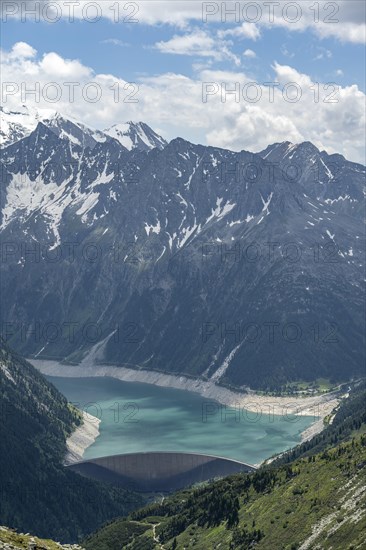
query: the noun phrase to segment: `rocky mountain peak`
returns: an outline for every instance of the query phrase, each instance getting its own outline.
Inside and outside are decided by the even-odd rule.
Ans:
[[[116,124],[104,130],[104,133],[116,139],[125,147],[130,151],[136,149],[146,151],[150,150],[156,147],[160,149],[163,149],[167,143],[166,140],[159,135],[149,126],[145,123],[140,121],[141,122],[128,121],[128,122]]]

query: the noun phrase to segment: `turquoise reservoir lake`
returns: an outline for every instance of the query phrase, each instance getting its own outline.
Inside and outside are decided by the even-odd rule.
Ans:
[[[314,421],[314,417],[286,416],[278,416],[270,415],[268,410],[257,413],[222,406],[195,393],[169,388],[164,388],[148,384],[125,382],[110,378],[73,378],[47,377],[72,403],[79,408],[101,419],[99,438],[85,451],[84,459],[127,453],[146,451],[176,451],[197,452],[231,458],[254,464],[258,463],[271,456],[294,446],[300,442],[302,432]]]

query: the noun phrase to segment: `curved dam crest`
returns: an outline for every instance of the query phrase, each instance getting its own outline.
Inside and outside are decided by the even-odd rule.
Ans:
[[[221,477],[242,472],[250,472],[256,470],[254,466],[240,461],[217,456],[186,452],[162,451],[123,454],[103,457],[80,461],[66,467],[84,476],[127,488],[134,491],[147,492],[156,492],[160,491],[169,492],[181,489],[196,483],[207,481],[217,477]]]

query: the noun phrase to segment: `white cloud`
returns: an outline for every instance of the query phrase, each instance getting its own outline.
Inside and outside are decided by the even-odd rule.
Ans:
[[[321,38],[325,38],[332,37],[337,38],[341,42],[349,42],[353,43],[366,44],[366,27],[365,23],[355,22],[346,22],[342,23],[340,22],[330,27],[326,23],[322,23],[317,27],[315,27],[316,34]],[[364,1],[360,0],[359,4],[362,5]]]
[[[16,43],[15,43],[12,49],[9,53],[9,58],[15,59],[20,58],[24,58],[24,59],[36,57],[37,51],[32,47],[28,44],[24,42],[18,42]]]
[[[265,148],[269,143],[287,140],[296,142],[309,140],[322,149],[332,152],[339,152],[352,160],[364,162],[365,116],[364,106],[365,95],[356,85],[340,87],[338,92],[319,83],[319,100],[315,102],[317,85],[308,75],[301,73],[291,66],[274,62],[272,80],[280,85],[273,88],[273,97],[270,101],[269,89],[262,84],[257,84],[262,96],[255,102],[250,101],[256,89],[253,84],[246,88],[253,78],[242,70],[220,71],[204,68],[191,78],[181,74],[169,73],[138,79],[139,90],[128,85],[126,81],[111,74],[96,73],[76,60],[65,59],[52,51],[41,58],[35,57],[14,57],[14,48],[11,52],[3,52],[1,70],[3,82],[14,84],[5,104],[8,108],[18,109],[19,104],[24,103],[21,93],[22,84],[25,80],[29,90],[38,82],[41,89],[39,100],[36,104],[33,95],[25,98],[27,104],[40,108],[53,108],[93,127],[104,128],[126,120],[144,120],[153,127],[160,127],[168,140],[179,135],[189,140],[237,150],[245,149],[255,151]],[[57,103],[49,102],[42,92],[51,81],[57,84],[64,93]],[[301,97],[297,103],[286,101],[283,94],[289,82],[295,82],[301,89]],[[91,83],[101,89],[101,99],[95,103],[89,101],[85,89]],[[202,101],[202,83],[213,83],[214,94],[209,96],[207,102]],[[77,82],[79,86],[75,90],[75,101],[71,101],[65,83],[71,81]],[[287,91],[290,99],[297,90],[292,88]],[[132,95],[138,102],[132,103],[125,100]],[[116,87],[120,90],[120,97],[116,98]],[[21,52],[33,51],[23,46]],[[225,103],[225,85],[227,90]],[[336,102],[329,102],[333,98]]]
[[[243,22],[240,26],[234,27],[230,29],[224,30],[219,31],[218,36],[223,37],[232,36],[241,39],[246,39],[257,40],[260,36],[260,31],[258,27],[253,23]]]
[[[197,30],[189,34],[181,35],[176,35],[166,42],[162,41],[155,44],[155,47],[163,53],[167,53],[181,55],[191,55],[212,56],[214,57],[219,53],[214,51],[215,42],[208,34],[201,30]]]
[[[256,54],[253,50],[249,49],[247,49],[243,52],[243,56],[249,58],[256,58]]]
[[[44,55],[42,60],[39,65],[40,69],[46,74],[52,77],[74,78],[79,79],[85,77],[90,77],[91,73],[91,69],[82,65],[78,60],[72,60],[64,59],[56,53],[52,52]]]
[[[212,2],[209,9],[215,13],[206,17],[207,24],[220,22],[230,28],[229,33],[233,36],[253,39],[258,29],[276,26],[283,27],[292,32],[310,30],[320,38],[333,37],[342,42],[366,43],[365,4],[362,0],[338,0],[334,2],[323,0],[316,2],[289,2],[285,0],[274,2],[265,2],[261,0],[249,3],[245,0],[235,2]],[[95,9],[88,8],[91,4],[98,5],[99,16],[122,24],[129,18],[143,24],[153,25],[166,24],[184,28],[193,23],[202,22],[207,4],[197,1],[138,0],[130,3],[133,7],[126,8],[126,0],[107,0],[92,3],[87,0],[67,4],[64,0],[44,0],[30,1],[14,0],[3,4],[11,5],[9,9],[19,9],[14,16],[19,17],[22,12],[22,5],[26,5],[28,9],[38,10],[42,17],[43,13],[50,19],[60,14],[64,17],[70,19],[70,9],[75,18],[95,17]],[[237,25],[234,17],[224,13],[238,5]],[[258,5],[258,21],[252,11],[245,8],[249,4]],[[270,4],[274,8],[273,19],[270,15]],[[48,5],[47,12],[42,12],[43,5]],[[298,5],[300,9],[298,14],[294,6]],[[29,15],[27,20],[32,20],[33,15]],[[57,9],[51,7],[58,5]],[[226,19],[227,23],[222,23]]]
[[[268,28],[275,26],[285,28],[289,31],[298,32],[303,32],[309,30],[319,38],[324,38],[333,37],[341,42],[366,43],[365,3],[361,0],[339,0],[336,2],[329,2],[326,0],[321,0],[313,5],[311,2],[296,2],[290,3],[285,0],[278,0],[279,4],[274,11],[272,20],[268,16],[261,19],[260,24]],[[299,6],[294,9],[291,4]]]
[[[286,85],[287,83],[294,82],[302,88],[306,89],[311,87],[312,83],[311,78],[307,75],[300,73],[294,68],[288,65],[282,65],[276,62],[272,67],[274,70],[277,78],[275,79],[281,84]]]
[[[160,51],[160,52],[169,54],[195,56],[198,57],[210,57],[218,61],[225,59],[233,61],[236,65],[240,65],[240,59],[229,50],[230,43],[226,41],[214,38],[204,31],[196,28],[195,30],[187,34],[173,36],[170,40],[157,42],[154,47]]]
[[[102,44],[110,44],[121,47],[129,47],[130,45],[130,44],[119,39],[111,38],[101,41]]]

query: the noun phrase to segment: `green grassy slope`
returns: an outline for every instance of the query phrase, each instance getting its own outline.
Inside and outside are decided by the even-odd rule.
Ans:
[[[179,492],[157,503],[132,513],[129,521],[113,522],[82,543],[89,550],[120,550],[118,539],[120,533],[126,549],[183,549],[194,548],[198,550],[245,550],[253,548],[267,550],[312,550],[316,548],[332,550],[366,550],[366,464],[365,383],[360,383],[352,390],[349,398],[342,403],[331,425],[319,436],[268,466],[264,466],[253,474],[235,475],[213,483]],[[138,527],[145,529],[142,534],[137,534]]]
[[[324,549],[332,550],[365,549],[366,524],[366,435],[359,435],[351,440],[313,457],[299,459],[290,465],[282,466],[272,470],[262,470],[252,475],[233,476],[199,489],[177,493],[160,504],[153,505],[132,514],[133,521],[114,522],[82,543],[88,550],[153,549],[194,548],[198,550],[218,549],[223,550],[246,550],[252,548],[267,550]],[[153,524],[160,541],[154,541]],[[144,529],[143,534],[138,534],[138,528]]]
[[[310,440],[299,445],[293,449],[283,454],[271,464],[276,465],[291,462],[297,458],[309,456],[344,441],[348,440],[352,435],[357,433],[366,422],[366,381],[362,380],[354,384],[350,390],[348,398],[342,400],[333,418],[329,419],[325,429]]]

